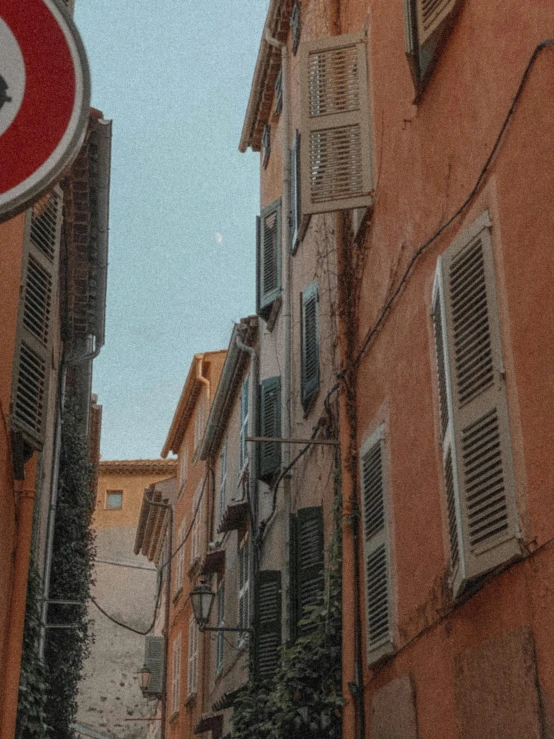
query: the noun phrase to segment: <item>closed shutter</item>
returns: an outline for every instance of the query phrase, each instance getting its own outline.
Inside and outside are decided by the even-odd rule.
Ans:
[[[144,660],[145,666],[149,669],[152,674],[147,694],[154,695],[161,695],[163,686],[164,641],[164,637],[152,636],[145,636],[145,653]]]
[[[281,437],[281,390],[280,377],[273,377],[265,380],[261,383],[260,412],[260,435],[264,437]],[[281,463],[281,444],[277,442],[265,442],[259,444],[259,478],[267,481],[279,468]]]
[[[319,350],[319,305],[318,284],[316,281],[302,292],[302,342],[301,385],[302,405],[306,411],[309,407],[313,398],[319,387],[320,373]]]
[[[257,312],[265,321],[269,318],[274,301],[279,297],[281,290],[281,200],[279,199],[262,210],[257,226]]]
[[[62,192],[57,188],[34,205],[28,217],[22,275],[22,284],[14,362],[10,422],[13,429],[21,432],[29,445],[35,449],[41,449],[44,442],[53,337],[56,307],[60,235],[62,211]]]
[[[259,680],[269,679],[274,675],[279,663],[279,649],[281,645],[281,572],[267,570],[259,572],[257,579],[256,598],[255,660],[257,676]]]
[[[222,580],[217,593],[218,603],[218,627],[222,629],[225,625],[225,586]],[[218,630],[217,634],[216,651],[216,673],[220,672],[223,666],[224,648],[224,632]]]
[[[245,629],[250,628],[250,589],[249,585],[250,579],[250,552],[249,539],[245,537],[239,549],[239,626]],[[239,642],[244,640],[248,632],[239,632],[238,638]]]
[[[466,583],[502,563],[520,554],[509,421],[503,366],[489,217],[486,213],[448,249],[439,261],[438,276],[444,314],[443,325],[448,408],[452,421],[452,446],[449,457],[445,458],[447,506],[457,508],[462,561],[459,575],[454,584],[455,592],[459,592]]]
[[[173,645],[172,685],[172,713],[176,713],[179,709],[180,697],[180,686],[181,664],[181,635],[179,634],[176,638]]]
[[[459,4],[459,0],[416,0],[418,23],[418,38],[420,46],[425,44],[433,35],[441,30],[448,22]]]
[[[361,452],[361,472],[362,511],[364,538],[364,561],[366,624],[367,663],[371,664],[392,651],[391,614],[391,592],[388,536],[386,514],[386,472],[385,467],[383,430],[381,427],[363,446]]]
[[[298,586],[298,614],[300,622],[307,615],[306,608],[319,602],[323,595],[324,583],[324,577],[323,516],[321,507],[310,507],[298,510],[297,543],[296,547],[297,555],[297,573],[296,578]],[[299,623],[297,632],[302,635],[308,628]]]
[[[301,46],[301,67],[302,145],[301,157],[302,211],[304,215],[368,206],[372,203],[373,187],[371,163],[366,36],[363,32],[307,42]]]

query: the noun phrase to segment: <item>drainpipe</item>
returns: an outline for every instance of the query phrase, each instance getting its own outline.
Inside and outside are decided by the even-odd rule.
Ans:
[[[283,438],[288,439],[291,435],[291,346],[292,342],[291,323],[291,237],[289,221],[291,205],[290,200],[291,176],[289,139],[290,135],[290,97],[288,63],[288,50],[286,45],[271,36],[267,27],[264,36],[267,43],[281,50],[282,89],[282,109],[281,116],[283,131],[282,137],[283,149],[282,153],[283,161],[282,229],[283,275],[283,320],[285,347],[285,354],[282,401]],[[291,476],[284,476],[284,542],[285,560],[283,588],[287,598],[289,594],[290,566],[290,530],[289,523],[291,512]],[[283,470],[290,466],[290,444],[284,443],[282,449]]]
[[[17,524],[15,558],[13,571],[12,596],[9,619],[9,627],[5,661],[6,669],[3,676],[3,693],[2,710],[0,714],[0,739],[12,739],[15,735],[24,628],[25,620],[27,588],[30,561],[35,493],[35,489],[23,488],[23,481],[15,483],[15,494],[18,499]]]
[[[147,497],[149,492],[153,492],[152,488],[147,488],[144,492],[144,501],[150,505],[155,507],[164,508],[168,513],[168,557],[166,579],[166,591],[164,635],[164,665],[162,678],[162,684],[161,739],[166,739],[167,733],[167,702],[168,694],[167,687],[169,644],[170,610],[171,598],[172,562],[173,548],[173,509],[170,503],[156,502]]]
[[[55,430],[54,462],[51,481],[50,496],[50,502],[48,514],[46,549],[45,556],[45,564],[43,580],[43,601],[41,607],[41,627],[39,641],[39,659],[44,662],[46,638],[46,628],[52,564],[53,556],[54,534],[57,504],[62,430],[62,413],[61,400],[64,395],[63,390],[65,382],[65,376],[66,370],[62,360],[59,375],[58,399]]]

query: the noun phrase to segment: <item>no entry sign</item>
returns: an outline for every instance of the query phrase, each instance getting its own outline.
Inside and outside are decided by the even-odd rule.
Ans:
[[[81,40],[61,0],[0,0],[0,219],[13,215],[26,207],[53,184],[78,151],[85,133],[90,103],[90,83],[87,59]]]

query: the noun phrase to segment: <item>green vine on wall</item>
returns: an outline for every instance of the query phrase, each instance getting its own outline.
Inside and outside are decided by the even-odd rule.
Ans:
[[[78,601],[79,605],[49,605],[48,623],[72,625],[66,629],[48,629],[45,658],[48,682],[48,698],[47,709],[48,723],[52,726],[51,739],[73,739],[74,735],[71,725],[76,717],[78,684],[81,677],[83,664],[89,653],[93,638],[87,613],[87,603],[92,582],[92,572],[95,550],[91,521],[94,508],[94,497],[90,487],[92,468],[88,460],[88,443],[73,407],[69,406],[64,413],[53,556],[50,586],[50,599]]]
[[[31,559],[27,591],[27,601],[21,667],[16,734],[16,739],[48,739],[48,729],[46,707],[46,699],[47,685],[45,669],[39,657],[39,643],[41,626],[40,598],[42,593],[41,580],[35,562]]]
[[[300,622],[303,633],[291,646],[282,648],[280,665],[272,678],[262,683],[250,680],[235,699],[233,715],[233,736],[237,739],[340,739],[342,731],[342,708],[344,700],[341,694],[341,648],[342,634],[341,567],[340,484],[337,478],[337,490],[335,506],[335,532],[328,551],[328,564],[325,593],[321,603],[307,608],[305,617]]]

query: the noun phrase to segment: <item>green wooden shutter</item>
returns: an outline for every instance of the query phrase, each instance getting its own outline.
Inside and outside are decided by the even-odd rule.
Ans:
[[[257,234],[257,312],[265,321],[269,318],[274,301],[279,297],[281,290],[281,200],[278,199],[261,211]]]
[[[272,377],[261,382],[260,411],[260,435],[264,437],[281,437],[281,388],[280,377]],[[281,463],[281,444],[277,442],[265,442],[259,444],[259,478],[267,481],[279,468]]]
[[[10,424],[13,429],[21,432],[26,442],[34,449],[41,449],[44,442],[50,373],[51,368],[57,293],[59,251],[62,209],[62,194],[57,188],[36,203],[28,214],[24,252],[22,284],[14,362]]]
[[[256,596],[255,661],[256,672],[258,680],[265,680],[272,677],[279,664],[279,648],[281,644],[281,571],[264,570],[259,572],[257,579]]]
[[[304,410],[308,409],[319,387],[320,373],[319,348],[319,306],[318,283],[314,282],[302,292],[302,334],[301,389],[302,403]]]
[[[298,593],[298,614],[300,621],[306,617],[306,608],[319,602],[323,594],[324,582],[323,516],[321,507],[310,507],[298,510],[297,541],[297,571]],[[297,632],[301,634],[306,631],[307,627],[299,623]]]
[[[298,557],[297,550],[298,528],[298,520],[296,514],[291,514],[289,521],[289,582],[288,605],[289,631],[289,638],[291,642],[295,641],[298,635],[299,605],[298,576]]]
[[[391,609],[391,593],[388,532],[386,513],[386,472],[384,460],[384,430],[380,427],[362,447],[360,458],[360,472],[362,499],[362,513],[364,537],[364,552],[366,636],[367,658],[369,664],[373,664],[386,654],[392,652]]]
[[[145,636],[145,654],[144,661],[145,665],[152,673],[148,689],[147,694],[152,695],[161,695],[163,686],[164,641],[164,637],[152,636]]]
[[[460,236],[439,260],[438,272],[443,304],[443,339],[447,377],[449,412],[452,419],[451,455],[445,464],[447,498],[452,498],[458,518],[461,566],[459,574],[453,583],[455,592],[460,592],[466,583],[499,565],[520,554],[509,418],[505,385],[489,216],[486,212],[475,224]]]

